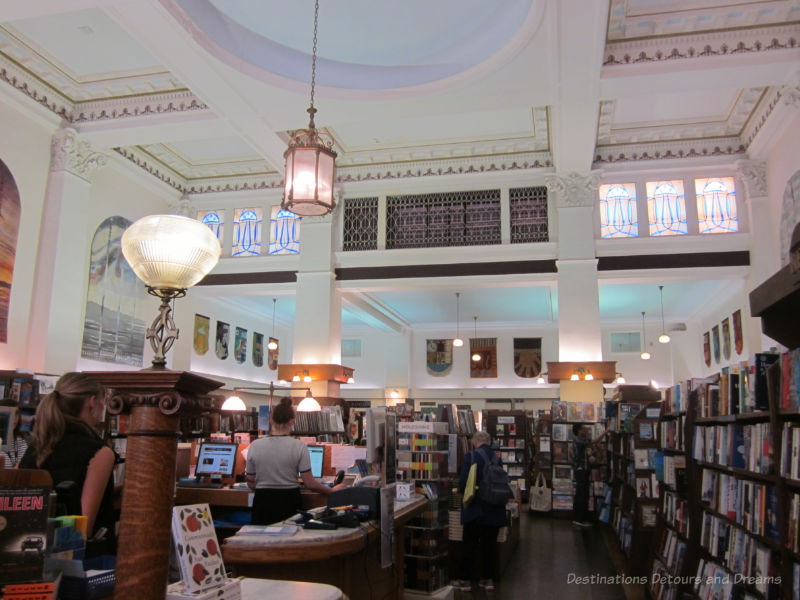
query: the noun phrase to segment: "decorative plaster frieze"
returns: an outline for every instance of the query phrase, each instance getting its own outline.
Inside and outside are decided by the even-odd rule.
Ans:
[[[141,147],[145,152],[174,171],[181,174],[186,180],[208,178],[250,175],[263,175],[275,173],[263,158],[257,158],[198,164],[191,163],[168,144],[152,144]]]
[[[174,92],[151,94],[140,96],[126,97],[77,103],[70,114],[72,123],[81,123],[90,122],[183,112],[208,110],[208,106],[200,100],[188,89]]]
[[[12,86],[17,90],[61,117],[68,120],[72,110],[72,104],[68,98],[53,88],[45,84],[20,67],[0,52],[0,80]]]
[[[744,184],[746,189],[748,199],[767,196],[766,163],[762,161],[743,160],[739,160],[735,163],[737,170],[737,175]]]
[[[181,176],[174,172],[170,172],[166,166],[159,163],[128,147],[124,148],[116,147],[113,150],[164,183],[183,193],[188,193],[186,187],[186,181]]]
[[[781,50],[797,49],[800,36],[800,25],[783,25],[751,29],[734,29],[709,33],[650,38],[608,43],[604,51],[603,65],[607,67],[684,59],[691,59]]]
[[[607,40],[618,40],[636,37],[670,35],[703,31],[760,26],[785,23],[800,20],[800,4],[795,0],[772,0],[768,2],[745,2],[729,3],[721,2],[705,6],[696,4],[689,10],[678,12],[668,3],[661,3],[664,8],[659,12],[659,3],[648,4],[644,10],[642,3],[631,3],[627,0],[611,0]]]
[[[779,88],[772,87],[768,89],[761,102],[759,103],[741,135],[741,138],[745,146],[749,148],[754,139],[765,124],[779,102],[781,98]]]
[[[788,181],[784,190],[781,214],[780,253],[781,265],[785,266],[790,263],[791,247],[791,242],[795,228],[800,221],[800,171],[798,169]]]
[[[737,136],[728,138],[714,138],[706,140],[692,140],[642,144],[635,144],[616,146],[597,146],[595,154],[595,164],[624,162],[631,161],[645,161],[665,159],[694,158],[743,154],[747,151]]]
[[[268,176],[262,174],[258,175],[251,175],[232,177],[190,180],[186,184],[186,193],[193,194],[213,193],[238,192],[279,189],[283,189],[283,175],[278,175]]]
[[[106,165],[108,159],[102,153],[94,152],[88,142],[79,138],[76,130],[70,127],[63,127],[53,134],[51,144],[51,161],[50,168],[51,172],[67,171],[88,181],[94,171],[98,168]]]
[[[586,174],[572,172],[565,175],[555,174],[549,174],[544,177],[549,192],[553,195],[557,207],[592,207],[596,201],[599,184],[602,172],[597,169]]]

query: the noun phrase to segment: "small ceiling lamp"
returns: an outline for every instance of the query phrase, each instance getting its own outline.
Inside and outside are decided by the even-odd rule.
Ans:
[[[579,373],[575,372],[571,375],[570,380],[573,381],[579,381],[580,379]]]
[[[354,377],[353,376],[349,376],[351,377],[348,377],[346,383],[351,384],[355,383]]]
[[[587,372],[585,376],[584,375],[584,380],[589,381],[594,380],[594,378],[591,372]]]
[[[217,238],[206,225],[197,220],[177,215],[151,215],[139,219],[127,228],[121,238],[122,253],[138,278],[145,283],[148,293],[161,299],[159,314],[145,332],[153,350],[152,369],[166,369],[166,354],[178,337],[178,331],[171,314],[170,301],[185,295],[186,289],[196,284],[217,264],[222,250]]]
[[[301,381],[301,377],[299,372],[296,372],[292,379],[293,382],[297,382]]]
[[[310,106],[307,110],[310,116],[308,128],[295,131],[292,135],[285,153],[285,192],[281,207],[299,216],[323,216],[331,212],[335,206],[333,191],[336,153],[333,149],[333,141],[316,130],[314,119],[315,112],[314,100],[319,0],[315,3],[310,98]]]
[[[618,372],[617,374],[616,383],[619,384],[624,384],[627,382],[626,381],[622,373]]]
[[[646,338],[645,325],[645,313],[643,310],[642,315],[642,343],[643,351],[641,352],[640,357],[643,360],[648,360],[651,358],[651,354],[647,350]]]
[[[309,383],[313,380],[312,379],[308,371],[304,369],[303,374],[303,382]]]
[[[234,411],[246,411],[246,406],[242,399],[236,395],[232,395],[227,398],[221,407],[221,410]]]
[[[278,344],[275,338],[275,316],[276,302],[276,298],[273,298],[273,304],[272,327],[272,335],[269,342],[267,346],[269,350],[275,350],[278,348]]]
[[[659,343],[665,344],[670,342],[670,336],[666,332],[664,319],[663,296],[663,285],[659,285],[660,296],[661,312],[662,328],[662,332],[658,339]]]
[[[396,390],[392,390],[389,395],[390,395],[390,398],[395,399],[399,398],[400,395],[398,391]]]
[[[453,347],[463,347],[463,341],[460,337],[460,321],[459,306],[460,292],[455,292],[456,300],[457,324],[457,333],[456,337],[453,341]]]
[[[472,355],[470,359],[474,362],[478,362],[482,359],[481,353],[476,350]],[[474,316],[475,337],[477,340],[477,316]]]
[[[299,403],[296,409],[299,412],[317,412],[321,410],[321,406],[312,396],[310,390],[307,390],[305,398]]]
[[[544,373],[540,373],[538,377],[537,378],[537,384],[545,384],[546,382],[546,377],[547,373],[545,371]]]

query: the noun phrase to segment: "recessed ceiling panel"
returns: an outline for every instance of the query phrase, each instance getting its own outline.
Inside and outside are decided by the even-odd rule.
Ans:
[[[167,144],[170,148],[191,164],[201,164],[215,162],[250,160],[261,158],[254,153],[251,147],[238,137],[227,137],[222,138],[173,142]]]
[[[616,109],[614,115],[614,127],[639,126],[646,124],[661,124],[671,122],[682,122],[723,121],[727,118],[730,107],[739,91],[734,89],[726,90],[715,89],[702,91],[685,91],[647,96],[623,97],[616,100]]]
[[[88,9],[79,11],[63,13],[11,22],[13,29],[20,33],[47,55],[48,60],[65,68],[69,74],[79,79],[88,80],[111,73],[120,75],[163,70],[155,58],[100,9]]]
[[[634,318],[641,318],[641,312],[645,311],[647,320],[660,318],[661,312],[659,283],[599,283],[599,304],[601,320],[624,320]],[[664,313],[666,319],[688,319],[706,303],[713,300],[713,295],[722,283],[718,281],[690,281],[663,283]]]

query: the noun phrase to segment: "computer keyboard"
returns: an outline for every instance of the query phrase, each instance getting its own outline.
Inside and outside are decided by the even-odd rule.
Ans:
[[[224,484],[219,482],[205,482],[192,479],[193,480],[180,480],[176,483],[178,487],[199,488],[220,489],[224,487]]]

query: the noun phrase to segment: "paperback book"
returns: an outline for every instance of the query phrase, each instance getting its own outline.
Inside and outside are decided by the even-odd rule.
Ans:
[[[174,507],[172,525],[173,537],[180,566],[183,583],[187,592],[202,592],[221,585],[226,582],[226,575],[208,503]]]

